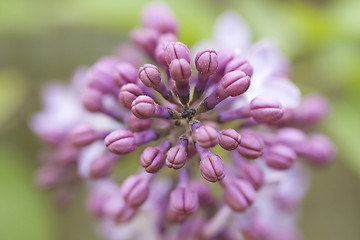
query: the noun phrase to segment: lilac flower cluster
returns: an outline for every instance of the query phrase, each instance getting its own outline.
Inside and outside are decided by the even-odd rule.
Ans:
[[[32,121],[32,128],[48,146],[42,157],[43,161],[37,176],[38,183],[45,188],[51,188],[66,197],[81,178],[87,181],[90,189],[87,206],[90,213],[99,220],[99,230],[108,239],[223,239],[300,239],[296,223],[296,210],[307,189],[307,175],[305,163],[320,165],[326,164],[334,158],[336,148],[326,136],[319,134],[308,134],[303,131],[319,122],[326,116],[328,108],[326,100],[319,96],[310,96],[300,102],[300,91],[288,78],[289,65],[274,45],[265,40],[249,47],[249,34],[246,26],[239,17],[232,13],[226,13],[220,17],[215,26],[215,40],[200,43],[194,47],[194,55],[184,43],[178,41],[178,23],[166,5],[155,3],[144,8],[142,26],[132,32],[131,39],[134,46],[113,56],[102,58],[91,67],[75,75],[71,88],[51,85],[45,92],[45,110],[35,115]],[[138,160],[132,157],[131,161],[139,161],[139,171],[129,176],[120,184],[113,178],[115,165],[123,166],[120,159],[139,149],[143,152]],[[136,58],[142,50],[148,57]]]

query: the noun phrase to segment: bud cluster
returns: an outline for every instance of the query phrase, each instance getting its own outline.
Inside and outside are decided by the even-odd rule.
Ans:
[[[88,211],[100,221],[105,219],[117,224],[129,224],[151,204],[158,206],[148,210],[158,216],[156,231],[160,239],[166,239],[171,224],[179,225],[177,234],[188,234],[188,239],[238,239],[234,229],[240,229],[242,235],[254,239],[275,239],[263,219],[253,208],[257,208],[257,199],[273,199],[273,195],[279,196],[277,191],[263,197],[262,190],[280,183],[267,181],[275,172],[292,178],[290,173],[305,161],[316,164],[325,164],[333,159],[335,152],[333,144],[326,136],[319,134],[307,134],[299,129],[310,126],[325,117],[324,100],[319,97],[306,98],[298,107],[284,106],[280,100],[272,95],[260,94],[248,100],[248,93],[256,74],[260,72],[245,55],[238,55],[235,49],[205,48],[195,54],[194,63],[188,46],[177,39],[178,25],[175,18],[165,5],[154,4],[144,10],[142,26],[132,32],[131,39],[134,45],[146,53],[152,64],[139,65],[116,56],[102,58],[87,71],[81,91],[81,104],[91,115],[100,114],[117,123],[119,127],[103,130],[87,119],[77,119],[55,142],[49,142],[51,149],[47,156],[51,161],[46,161],[38,175],[39,184],[47,188],[65,185],[73,180],[77,168],[82,177],[97,182],[88,199]],[[138,159],[132,157],[131,161],[138,161],[139,171],[134,175],[127,176],[120,186],[113,178],[115,168],[124,164],[118,160],[139,149],[144,149]],[[291,198],[291,190],[279,197],[284,201],[282,208],[286,213],[302,196]],[[235,216],[235,223],[223,224],[235,213],[249,215],[248,225]],[[166,191],[151,187],[162,179],[172,182]],[[210,184],[217,184],[222,190],[222,198],[215,197],[210,188]],[[159,192],[159,196],[151,197],[151,191]]]

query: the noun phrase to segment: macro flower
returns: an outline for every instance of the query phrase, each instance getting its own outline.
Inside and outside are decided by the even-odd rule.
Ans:
[[[278,234],[283,234],[283,239],[300,239],[296,222],[297,207],[306,192],[308,181],[304,161],[321,166],[332,161],[336,152],[334,145],[327,137],[318,133],[308,134],[301,130],[317,123],[326,116],[327,101],[320,97],[311,97],[302,102],[299,89],[289,80],[289,64],[274,45],[265,41],[250,45],[250,33],[245,23],[235,13],[224,13],[215,23],[214,40],[200,43],[190,50],[188,46],[177,39],[179,27],[175,17],[167,6],[161,3],[153,3],[144,8],[141,25],[130,34],[133,47],[121,50],[112,56],[103,57],[74,79],[70,88],[60,87],[45,90],[44,110],[33,117],[31,127],[47,146],[37,178],[40,185],[50,189],[65,189],[70,196],[70,190],[78,181],[86,182],[89,190],[87,210],[99,223],[99,232],[108,239],[240,239],[245,237],[252,239],[280,239]],[[119,176],[124,181],[118,181],[115,169],[125,167],[127,159],[137,163],[138,171]],[[140,61],[133,61],[132,50],[135,57],[142,50],[147,56]]]

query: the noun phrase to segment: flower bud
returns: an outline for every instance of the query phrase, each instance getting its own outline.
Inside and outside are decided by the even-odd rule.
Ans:
[[[142,95],[138,97],[133,101],[131,110],[134,115],[138,118],[142,119],[155,118],[162,118],[167,119],[180,118],[180,114],[177,112],[163,106],[156,104],[154,100],[150,97],[145,95]]]
[[[272,122],[278,120],[283,116],[284,112],[282,108],[281,104],[279,101],[272,97],[266,96],[259,96],[255,98],[250,102],[250,107],[251,115],[255,121],[256,121],[260,123],[267,123]]]
[[[193,213],[198,209],[199,203],[198,195],[194,192],[187,188],[183,187],[177,187],[171,192],[170,197],[169,206],[170,210],[180,215],[189,215]]]
[[[132,103],[137,97],[143,94],[143,92],[139,86],[135,84],[131,83],[127,83],[121,87],[118,97],[119,101],[122,105],[128,109],[131,109]]]
[[[196,129],[194,135],[196,142],[200,147],[204,148],[208,148],[215,147],[218,143],[218,134],[217,130],[212,127],[203,125],[202,126]]]
[[[177,21],[175,17],[167,5],[163,3],[159,2],[155,2],[147,5],[142,14],[142,21],[143,25],[147,28],[151,28],[161,33],[172,33],[176,34],[178,29],[178,25]]]
[[[235,55],[236,55],[234,51],[229,49],[222,49],[218,51],[217,50],[218,58],[218,67],[216,72],[219,73],[224,73],[226,67],[230,61],[234,59]]]
[[[185,59],[189,64],[190,62],[190,52],[186,45],[180,42],[171,42],[167,44],[165,52],[165,59],[168,65],[170,65],[171,62],[176,59]]]
[[[263,152],[264,144],[261,138],[256,135],[252,134],[243,134],[241,138],[241,141],[237,149],[237,150],[240,154],[246,158],[251,159],[255,159],[261,156],[262,156]]]
[[[143,119],[151,118],[154,116],[155,112],[156,105],[154,100],[150,97],[145,95],[142,95],[138,97],[132,102],[132,106],[131,110],[134,115],[138,118]]]
[[[193,157],[194,157],[197,152],[197,151],[194,145],[194,141],[192,137],[190,137],[189,140],[186,151],[187,151],[187,154],[189,159]]]
[[[212,49],[208,49],[198,52],[195,58],[195,62],[196,68],[200,74],[206,77],[210,76],[211,75],[216,71],[218,64],[218,59],[216,51]]]
[[[268,166],[273,168],[282,170],[290,168],[294,163],[297,158],[297,156],[295,152],[290,148],[285,145],[279,144],[277,144],[265,149],[264,157],[265,161]]]
[[[251,163],[244,160],[238,167],[239,172],[238,176],[242,179],[246,180],[247,181],[253,186],[255,190],[259,190],[260,188],[264,183],[264,174],[260,168],[256,163]]]
[[[166,164],[169,168],[178,169],[182,168],[185,164],[187,159],[187,154],[186,150],[187,144],[188,146],[187,140],[180,140],[178,144],[175,146],[169,149],[168,153],[167,151]]]
[[[190,76],[191,76],[191,67],[189,62],[188,62],[184,59],[175,59],[170,63],[169,68],[170,74],[173,79],[174,79],[178,87],[178,84],[184,85],[188,85]]]
[[[336,153],[336,148],[334,144],[329,138],[324,135],[320,134],[314,134],[309,137],[309,139],[305,146],[305,151],[303,152],[304,156],[308,158],[312,163],[321,164],[326,164],[334,160]]]
[[[79,153],[79,149],[69,144],[70,145],[66,145],[59,148],[56,153],[55,158],[58,163],[62,165],[71,165],[76,164],[78,159]]]
[[[255,199],[256,193],[254,189],[251,184],[244,180],[240,179],[234,179],[236,180],[231,180],[223,184],[225,185],[224,198],[225,202],[235,211],[238,212],[242,212],[246,209],[253,203]]]
[[[155,58],[157,62],[164,66],[167,66],[167,63],[165,59],[166,51],[167,44],[171,42],[175,42],[176,40],[176,36],[168,33],[168,34],[161,35],[158,41],[158,44],[155,50]]]
[[[211,188],[209,186],[206,182],[202,181],[200,179],[191,183],[190,188],[193,192],[197,193],[199,200],[199,204],[202,206],[208,206],[214,202],[214,197],[212,194]]]
[[[152,125],[152,119],[140,119],[131,114],[127,121],[127,125],[130,131],[131,130],[133,132],[139,132],[150,129]]]
[[[295,109],[294,114],[294,120],[297,125],[303,126],[312,125],[317,123],[321,121],[328,115],[330,107],[328,101],[324,97],[316,95],[312,96],[307,96],[301,103],[299,107]]]
[[[214,182],[221,180],[225,177],[225,171],[223,162],[221,158],[217,155],[212,153],[208,153],[201,156],[200,167],[201,173],[202,175],[207,181]]]
[[[118,130],[116,130],[111,133],[105,138],[104,142],[107,148],[112,152],[116,154],[127,154],[134,151],[136,148],[136,144],[134,134],[128,130],[122,129]]]
[[[107,177],[109,176],[114,166],[115,158],[113,154],[109,153],[97,158],[91,162],[89,175],[90,175],[91,178],[96,179]]]
[[[225,73],[228,73],[234,71],[240,71],[244,72],[247,76],[251,77],[253,73],[253,68],[249,62],[243,58],[239,57],[235,57],[237,58],[232,59],[227,65],[225,69]]]
[[[106,58],[102,58],[96,63],[92,66],[87,77],[88,77],[88,86],[91,88],[101,92],[105,94],[106,93],[113,93],[116,86],[113,79],[113,75],[115,70],[115,67],[118,62],[118,60],[114,58],[110,57]]]
[[[124,86],[125,84],[132,83],[136,83],[138,78],[137,69],[131,64],[126,62],[122,62],[117,65],[114,72],[114,82],[120,87]]]
[[[36,181],[37,185],[44,189],[48,189],[52,188],[61,182],[63,173],[59,167],[55,166],[46,166],[39,169],[36,174]]]
[[[279,143],[286,145],[291,148],[297,152],[301,152],[307,146],[305,146],[308,140],[308,138],[304,132],[298,129],[294,128],[280,128],[276,136],[276,141]]]
[[[164,155],[165,151],[169,149],[171,143],[167,140],[165,140],[161,145],[155,148],[156,147],[147,147],[142,154],[140,158],[140,160],[142,167],[144,167],[147,172],[151,173],[155,173],[159,171],[163,166],[165,162],[165,158]]]
[[[127,205],[133,208],[137,208],[143,204],[146,200],[148,197],[150,189],[150,181],[149,177],[132,175],[127,178],[123,183],[121,189],[123,198]]]
[[[155,30],[150,28],[144,28],[140,29],[135,29],[131,34],[131,38],[133,43],[141,48],[149,54],[149,55],[153,56],[157,43],[159,37],[159,33]]]
[[[147,147],[142,154],[140,158],[141,165],[144,167],[147,172],[151,173],[155,173],[160,170],[163,166],[165,161],[164,157],[161,151],[158,149],[154,147]]]
[[[103,94],[99,91],[95,89],[87,88],[89,89],[86,89],[82,97],[82,103],[83,105],[88,111],[93,112],[98,112],[102,110],[102,102]]]
[[[92,127],[87,124],[83,124],[76,126],[70,133],[70,140],[73,145],[77,147],[83,147],[88,145],[94,142],[97,138],[97,133]]]
[[[148,87],[153,87],[161,83],[161,73],[159,69],[155,66],[151,64],[147,64],[142,67],[138,70],[140,80]]]
[[[222,131],[221,131],[219,135],[219,145],[223,148],[228,151],[231,151],[237,148],[241,141],[241,136],[233,129],[226,129]]]
[[[229,96],[233,97],[238,96],[246,92],[248,89],[250,85],[250,77],[245,74],[244,72],[240,71],[234,71],[226,74],[221,80],[221,85],[224,90]]]
[[[129,221],[135,214],[135,210],[127,206],[124,201],[120,191],[118,190],[112,194],[105,202],[103,207],[104,209],[104,214],[109,217],[113,220],[118,223]]]

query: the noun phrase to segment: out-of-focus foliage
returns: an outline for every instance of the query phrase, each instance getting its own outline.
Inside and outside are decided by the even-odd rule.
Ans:
[[[0,239],[19,240],[27,239],[48,240],[54,238],[54,220],[51,209],[51,204],[40,196],[40,191],[29,180],[33,174],[29,170],[29,163],[24,162],[24,156],[18,153],[19,149],[15,149],[5,145],[0,147],[0,197]]]
[[[90,64],[102,55],[109,54],[125,37],[131,29],[139,24],[140,10],[147,0],[4,0],[0,4],[0,193],[0,240],[31,239],[90,239],[94,234],[88,220],[83,220],[85,216],[81,198],[73,209],[75,213],[68,212],[54,220],[54,214],[58,213],[50,207],[50,201],[39,192],[32,183],[33,173],[36,166],[36,154],[38,147],[27,126],[28,117],[36,110],[40,108],[39,99],[40,86],[50,78],[65,79],[71,75],[71,71],[81,64]],[[358,204],[360,200],[359,179],[351,174],[360,174],[360,150],[358,144],[360,133],[360,13],[360,1],[356,0],[223,0],[192,0],[172,1],[167,1],[181,22],[181,40],[190,45],[198,40],[212,36],[212,26],[216,16],[225,10],[231,9],[238,12],[247,20],[253,31],[255,40],[264,37],[270,37],[276,40],[293,64],[293,79],[301,88],[304,94],[315,93],[325,94],[333,104],[332,115],[321,130],[332,136],[339,149],[339,156],[336,163],[327,170],[315,173],[314,184],[305,205],[303,225],[307,239],[360,239],[360,231],[358,227],[360,208]],[[347,202],[346,207],[341,206],[340,202]]]

